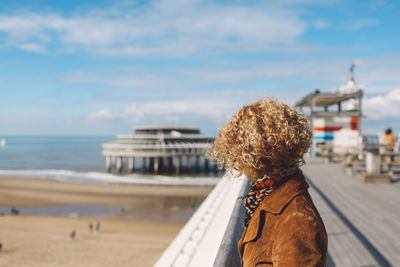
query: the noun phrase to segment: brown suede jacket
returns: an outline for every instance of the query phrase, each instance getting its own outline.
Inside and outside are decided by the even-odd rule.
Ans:
[[[263,200],[252,217],[247,228],[238,243],[239,252],[242,259],[242,264],[244,267],[255,266],[283,266],[287,267],[294,266],[326,266],[327,246],[327,234],[322,220],[312,201],[307,189],[309,187],[302,175],[298,177],[291,179],[279,187]]]

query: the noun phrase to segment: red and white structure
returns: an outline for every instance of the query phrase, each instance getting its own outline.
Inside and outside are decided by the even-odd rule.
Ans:
[[[334,93],[326,93],[315,90],[296,103],[296,108],[304,112],[307,107],[309,111],[308,116],[310,120],[313,131],[313,140],[311,150],[311,155],[315,155],[319,145],[324,145],[332,148],[333,152],[340,154],[344,153],[359,146],[362,140],[362,104],[363,88],[356,85],[354,80],[350,80],[347,85],[341,87],[339,91]]]

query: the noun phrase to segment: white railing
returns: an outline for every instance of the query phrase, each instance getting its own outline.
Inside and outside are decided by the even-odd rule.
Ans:
[[[175,142],[177,143],[163,144],[136,144],[114,143],[104,143],[103,145],[103,149],[120,149],[133,150],[137,149],[141,150],[170,149],[183,148],[187,149],[202,148],[210,149],[213,145],[210,143],[191,143]]]
[[[226,173],[225,175],[186,224],[179,234],[165,251],[155,265],[155,267],[165,267],[172,266],[176,267],[199,266],[203,267],[212,266],[241,266],[236,244],[243,231],[243,220],[245,212],[242,204],[243,198],[248,189],[248,180],[244,177],[236,178]]]
[[[134,144],[112,143],[104,143],[103,148],[102,155],[107,156],[113,156],[136,157],[157,157],[180,156],[203,156],[206,152],[212,148],[212,143],[182,143],[160,144]]]
[[[215,136],[208,135],[192,134],[182,134],[178,135],[170,134],[125,134],[119,134],[118,136],[117,134],[117,139],[152,139],[150,140],[158,139],[158,140],[162,138],[163,139],[191,139],[210,140],[214,140]]]

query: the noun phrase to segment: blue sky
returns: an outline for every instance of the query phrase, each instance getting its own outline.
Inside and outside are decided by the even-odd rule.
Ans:
[[[130,132],[132,127],[156,123],[198,126],[206,133],[215,133],[238,107],[262,97],[272,96],[290,104],[316,88],[326,91],[336,90],[348,80],[348,68],[353,61],[361,58],[362,64],[356,68],[356,81],[365,88],[364,106],[366,117],[364,127],[365,132],[379,132],[389,126],[400,132],[400,32],[400,1],[369,1],[334,0],[232,1],[169,0],[151,1],[9,1],[1,0],[0,5],[0,135],[21,134],[86,134],[111,135]]]

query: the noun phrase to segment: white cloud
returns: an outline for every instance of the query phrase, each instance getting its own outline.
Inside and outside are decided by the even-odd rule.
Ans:
[[[122,125],[144,125],[156,123],[175,124],[198,126],[202,128],[217,129],[225,123],[234,113],[238,109],[243,105],[249,103],[266,96],[262,92],[246,91],[221,91],[217,92],[198,92],[187,95],[183,95],[175,99],[174,95],[166,97],[161,97],[161,99],[148,99],[144,101],[138,101],[127,104],[121,108],[115,108],[111,109],[105,106],[98,111],[89,115],[88,118],[93,121],[93,119],[103,119],[98,121],[105,124],[119,123]]]
[[[89,119],[102,119],[107,118],[105,119],[113,118],[115,116],[112,111],[111,109],[102,109],[98,111],[88,115]]]
[[[325,29],[328,25],[327,21],[326,21],[322,19],[318,19],[314,21],[313,22],[313,26],[317,29]]]
[[[105,119],[124,118],[135,121],[145,120],[150,117],[157,117],[158,119],[165,118],[171,119],[175,121],[179,120],[179,116],[184,115],[193,115],[216,118],[225,118],[227,114],[230,114],[236,105],[235,104],[222,99],[218,100],[197,100],[158,101],[149,101],[142,103],[137,103],[125,106],[121,112],[110,110],[112,109],[105,108],[93,113],[88,116],[91,119]]]
[[[152,74],[148,73],[131,73],[119,75],[105,75],[97,74],[92,72],[78,71],[62,74],[61,80],[65,82],[73,83],[94,84],[117,88],[132,89],[156,89],[163,88],[172,81],[165,77],[161,75]]]
[[[47,46],[53,44],[62,49],[89,49],[93,52],[105,55],[160,56],[182,56],[200,53],[207,53],[237,51],[258,51],[283,50],[297,42],[297,38],[305,32],[306,25],[299,17],[297,13],[289,8],[269,4],[268,8],[264,5],[256,5],[249,7],[237,4],[217,4],[206,1],[159,1],[150,2],[144,6],[118,10],[91,12],[80,14],[74,14],[69,17],[62,15],[43,13],[28,13],[21,15],[0,15],[0,31],[7,34],[7,44],[18,47],[22,44],[34,42],[41,46]]]
[[[36,43],[23,43],[19,45],[16,46],[23,50],[31,52],[42,53],[46,52],[45,51],[45,48],[43,46]]]
[[[345,28],[349,30],[355,31],[363,28],[368,27],[379,25],[380,21],[377,19],[353,19],[355,20],[350,20],[346,22]]]
[[[386,119],[387,120],[391,120],[396,119],[397,121],[400,116],[400,87],[384,94],[374,96],[370,97],[365,97],[363,101],[364,108],[367,119],[378,120]]]

